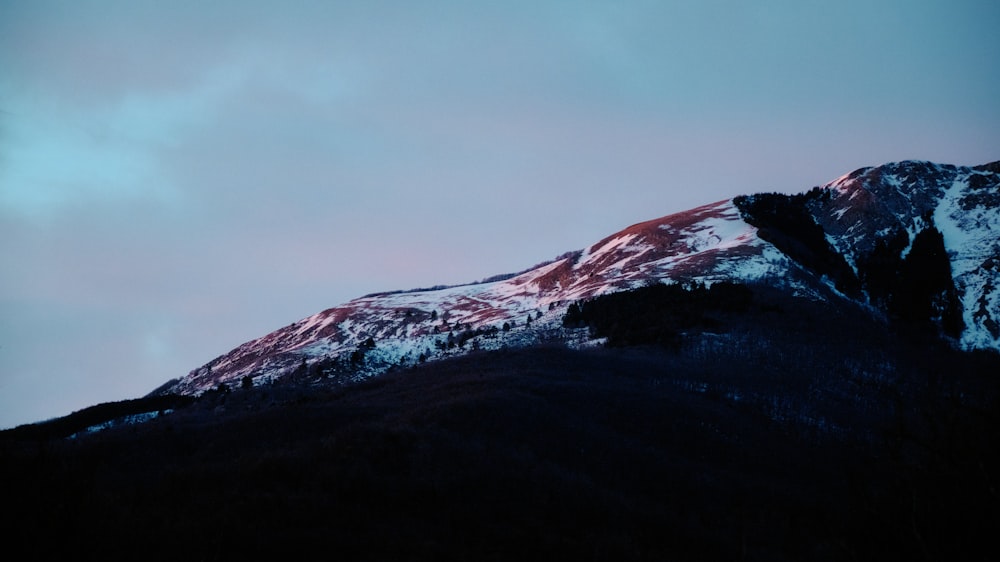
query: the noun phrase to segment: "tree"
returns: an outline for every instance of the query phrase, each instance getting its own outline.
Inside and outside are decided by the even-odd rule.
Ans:
[[[365,355],[365,350],[359,347],[352,352],[350,356],[350,360],[351,364],[355,365],[359,365],[363,362]]]
[[[584,321],[582,316],[580,304],[573,302],[569,306],[563,320],[564,327],[580,327]]]
[[[914,239],[909,252],[901,264],[898,283],[889,303],[891,312],[904,321],[914,323],[939,322],[944,333],[953,336],[959,336],[964,326],[961,303],[952,277],[950,260],[946,250],[941,232],[932,225],[919,232]]]
[[[903,260],[901,256],[902,252],[909,243],[909,238],[905,230],[900,227],[884,238],[878,240],[873,249],[867,256],[863,256],[858,259],[858,270],[872,303],[881,306],[887,305],[892,293],[898,282]]]

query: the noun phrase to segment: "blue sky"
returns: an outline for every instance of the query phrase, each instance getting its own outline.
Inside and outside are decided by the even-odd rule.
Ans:
[[[0,1],[0,428],[59,415],[94,403],[139,396],[247,340],[367,292],[468,281],[516,270],[593,242],[630,224],[751,191],[802,191],[862,166],[912,158],[968,165],[1000,160],[1000,4],[992,1],[509,1],[504,2],[398,1]]]

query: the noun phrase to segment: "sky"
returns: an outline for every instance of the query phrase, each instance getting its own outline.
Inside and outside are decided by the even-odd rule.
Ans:
[[[994,0],[520,1],[196,1],[0,0],[0,429],[62,415],[96,403],[139,397],[243,343],[314,313],[370,292],[466,282],[521,269],[592,243],[631,224],[748,192],[801,192],[860,167],[909,158],[972,166],[1000,159],[1000,4]]]

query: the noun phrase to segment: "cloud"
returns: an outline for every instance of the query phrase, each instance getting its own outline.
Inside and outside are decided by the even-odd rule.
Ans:
[[[994,62],[1000,6],[989,2],[924,3],[704,2],[219,1],[213,2],[55,1],[0,2],[0,260],[0,386],[4,416],[14,401],[25,405],[0,424],[64,412],[79,388],[106,389],[110,400],[156,386],[255,336],[367,292],[467,281],[524,267],[587,244],[629,224],[749,191],[805,189],[860,166],[910,157],[973,165],[998,158],[1000,113],[994,100],[1000,81]]]

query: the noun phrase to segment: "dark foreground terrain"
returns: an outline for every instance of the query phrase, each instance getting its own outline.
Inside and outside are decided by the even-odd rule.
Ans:
[[[462,560],[561,559],[584,560],[986,560],[1000,525],[997,383],[1000,362],[995,354],[961,354],[918,334],[903,335],[855,314],[761,302],[759,298],[733,316],[715,310],[708,321],[681,323],[692,331],[671,333],[668,346],[635,346],[616,332],[625,347],[576,351],[557,346],[485,353],[395,372],[352,386],[304,380],[263,387],[212,392],[197,400],[155,405],[171,412],[147,422],[66,438],[32,427],[0,433],[5,543],[9,551],[33,552],[33,557],[95,555],[116,559],[223,560],[227,559]]]

